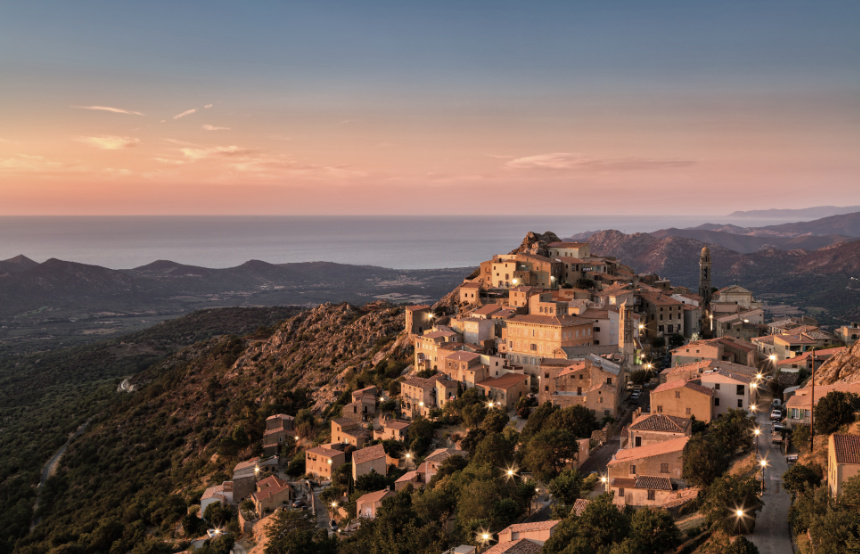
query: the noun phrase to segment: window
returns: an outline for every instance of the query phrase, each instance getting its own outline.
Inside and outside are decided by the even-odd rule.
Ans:
[[[736,388],[736,393],[738,396],[742,396],[744,393],[744,386],[742,385],[737,385]]]
[[[619,487],[619,497],[623,497],[625,493],[625,489],[623,487]]]
[[[545,392],[548,392],[549,388],[549,387],[547,384],[545,387]]]
[[[661,463],[660,470],[661,473],[665,473],[668,474],[669,472],[669,464],[667,463]]]
[[[675,391],[675,398],[681,398],[681,392],[679,391]]]
[[[608,378],[607,379],[607,384],[612,384],[612,378],[610,377]]]
[[[720,390],[721,386],[720,388],[720,383],[716,383],[714,386],[715,391],[716,390]]]
[[[737,407],[739,408],[743,408],[743,399],[737,399]]]
[[[657,413],[662,413],[662,407],[663,406],[659,405],[657,407]]]
[[[691,414],[691,408],[689,407],[687,407],[685,412],[687,416]]]
[[[715,397],[714,400],[714,406],[719,406],[720,404],[720,399],[717,397]]]
[[[550,374],[549,376],[549,373],[545,372],[544,377],[545,378],[549,378]]]
[[[647,495],[647,499],[652,501],[655,500],[655,490],[648,490]]]
[[[641,442],[642,440],[640,436],[636,436],[638,437],[635,437],[635,446],[637,447],[641,446]]]
[[[636,466],[634,465],[630,465],[629,472],[631,474],[635,474],[636,472]]]

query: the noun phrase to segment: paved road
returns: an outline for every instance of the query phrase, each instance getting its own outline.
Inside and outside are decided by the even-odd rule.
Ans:
[[[769,414],[759,413],[756,420],[763,432],[759,439],[758,451],[760,456],[765,458],[769,464],[765,471],[765,492],[762,498],[765,506],[757,516],[754,534],[748,535],[748,539],[754,543],[762,554],[787,554],[793,552],[788,521],[788,513],[790,505],[790,494],[782,487],[782,475],[788,468],[784,457],[779,448],[771,445],[771,438]]]
[[[63,455],[73,440],[80,436],[86,429],[92,418],[88,418],[61,447],[43,467],[37,491],[37,496],[33,510],[35,514],[39,507],[39,498],[38,491],[51,476],[55,475],[61,459]],[[30,533],[39,524],[40,518],[34,517],[31,522]]]

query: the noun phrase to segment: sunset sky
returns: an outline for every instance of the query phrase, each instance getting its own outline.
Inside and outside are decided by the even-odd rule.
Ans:
[[[860,204],[860,1],[572,1],[568,2],[363,0],[144,2],[35,0],[0,4],[0,215],[107,214],[430,214],[725,213],[740,209]]]

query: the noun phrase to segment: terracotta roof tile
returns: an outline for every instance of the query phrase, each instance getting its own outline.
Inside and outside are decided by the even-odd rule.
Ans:
[[[860,435],[832,434],[836,460],[840,464],[860,464]]]
[[[484,554],[538,554],[544,549],[538,544],[527,539],[520,539],[515,541],[497,544],[484,552]]]
[[[547,520],[549,521],[531,522],[510,525],[499,533],[518,532],[523,532],[553,529],[561,520]]]
[[[686,436],[673,439],[652,444],[640,447],[629,448],[620,450],[615,454],[615,458],[607,464],[610,465],[621,463],[626,461],[646,458],[671,453],[682,452],[690,437]]]
[[[640,489],[650,489],[665,490],[672,491],[672,485],[670,479],[666,477],[648,476],[643,476],[635,477],[635,488]]]
[[[579,517],[585,509],[590,503],[591,501],[587,499],[577,499],[574,503],[573,508],[573,512]]]
[[[630,427],[633,430],[675,432],[684,432],[691,423],[691,419],[674,416],[661,414],[644,414],[636,419]]]
[[[386,455],[382,444],[377,444],[375,445],[357,450],[352,453],[352,460],[354,465],[382,458],[385,458]]]
[[[658,393],[679,388],[687,388],[700,393],[710,396],[714,396],[714,391],[711,389],[691,381],[675,380],[660,385],[651,392],[652,395]]]

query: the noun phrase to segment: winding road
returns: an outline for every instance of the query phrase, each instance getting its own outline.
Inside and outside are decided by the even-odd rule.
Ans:
[[[76,431],[60,448],[48,461],[43,467],[37,491],[37,497],[33,508],[34,516],[30,528],[31,532],[38,524],[40,520],[35,514],[39,507],[39,497],[38,492],[49,478],[55,474],[62,456],[74,439],[84,433],[92,417],[80,425]]]

